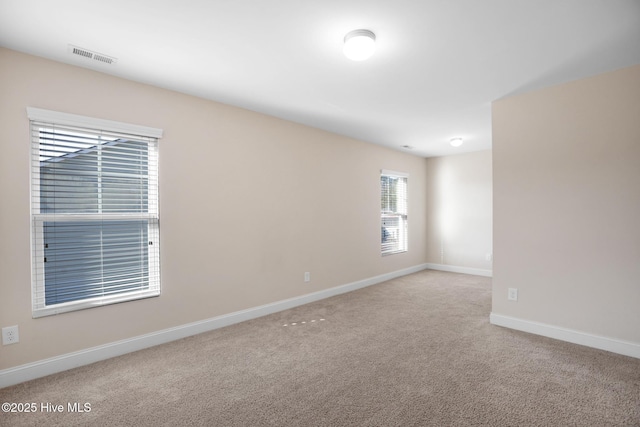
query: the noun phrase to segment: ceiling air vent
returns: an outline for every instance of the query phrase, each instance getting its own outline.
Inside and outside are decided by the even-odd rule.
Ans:
[[[116,58],[112,57],[75,46],[69,44],[69,52],[76,55],[92,60],[108,64],[113,64],[117,62]]]

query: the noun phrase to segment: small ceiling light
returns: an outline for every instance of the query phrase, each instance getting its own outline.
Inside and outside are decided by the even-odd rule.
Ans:
[[[450,145],[454,147],[458,147],[462,145],[463,143],[463,139],[461,138],[454,138],[450,140]]]
[[[346,35],[344,39],[344,53],[346,57],[352,60],[357,61],[365,60],[372,56],[375,50],[375,34],[369,30],[363,29],[353,30]]]

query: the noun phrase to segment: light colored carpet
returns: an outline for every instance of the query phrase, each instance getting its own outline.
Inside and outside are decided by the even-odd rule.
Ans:
[[[50,402],[66,406],[68,402],[90,402],[92,411],[79,414],[62,413],[0,414],[0,424],[15,426],[29,425],[58,426],[90,425],[147,426],[450,426],[480,425],[497,426],[599,426],[640,425],[640,360],[489,325],[491,286],[490,278],[426,270],[388,282],[254,320],[0,390],[0,402]]]

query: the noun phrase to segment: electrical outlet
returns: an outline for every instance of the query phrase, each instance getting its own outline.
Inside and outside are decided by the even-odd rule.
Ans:
[[[493,258],[492,253],[486,253],[485,257],[486,261],[492,261]]]
[[[518,289],[516,288],[508,288],[508,300],[515,301],[519,300],[518,299]]]
[[[310,282],[310,272],[305,272],[304,275],[304,282]]]
[[[11,326],[2,328],[2,344],[5,345],[14,344],[19,342],[19,330],[17,325]]]

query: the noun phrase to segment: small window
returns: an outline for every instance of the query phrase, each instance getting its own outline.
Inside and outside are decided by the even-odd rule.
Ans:
[[[160,295],[157,138],[161,135],[161,130],[30,108],[28,112],[31,122],[32,156],[31,180],[32,242],[32,302],[33,316],[38,317],[119,302]]]
[[[381,173],[381,251],[382,255],[387,255],[407,251],[408,246],[407,241],[407,189],[408,175],[404,173],[388,171],[383,170]]]

